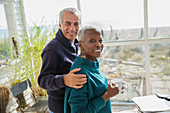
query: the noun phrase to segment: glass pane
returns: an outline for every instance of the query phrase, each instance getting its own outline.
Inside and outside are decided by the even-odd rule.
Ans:
[[[169,13],[170,9],[169,4],[170,4],[170,0],[148,0],[149,4],[148,8],[149,10],[149,37],[151,38],[155,37],[164,38],[170,38],[170,17]]]
[[[151,50],[150,54],[151,58],[150,64],[151,70],[151,82],[153,94],[158,93],[166,93],[170,94],[170,43],[165,43],[167,44],[155,44],[151,45],[150,51]]]
[[[105,40],[115,40],[134,39],[139,39],[141,36],[141,28],[143,28],[143,1],[141,0],[106,0],[108,1],[102,0],[86,0],[81,2],[83,21],[83,25],[93,25],[97,26],[103,30],[103,32]]]
[[[133,101],[131,100],[133,97],[140,96],[143,94],[143,83],[142,85],[144,74],[145,76],[144,61],[144,51],[143,46],[121,46],[123,47],[118,46],[116,47],[107,47],[104,49],[102,57],[100,63],[101,64],[100,67],[102,72],[106,75],[109,80],[120,77],[121,78],[123,78],[125,83],[126,88],[124,94],[120,95],[120,94],[113,98],[115,103],[115,101]]]
[[[39,25],[43,25],[46,24],[44,25],[58,24],[58,21],[59,13],[63,8],[68,7],[73,7],[77,8],[76,0],[24,0],[24,6],[25,12],[27,23],[29,26],[33,24]]]
[[[162,44],[154,44],[150,45],[150,65],[151,79],[151,83],[153,95],[155,93],[170,93],[169,85],[170,83],[170,76],[169,78],[170,72],[170,43],[166,43]],[[170,14],[169,16],[170,6],[169,8],[170,1],[168,0],[149,0],[149,28],[149,38],[170,38]]]
[[[0,67],[6,62],[2,60],[4,60],[10,56],[9,53],[10,55],[10,41],[8,35],[9,37],[8,32],[7,24],[5,14],[4,7],[1,3],[0,6],[0,18],[1,16],[0,21],[1,21],[0,26],[0,59],[1,63]]]

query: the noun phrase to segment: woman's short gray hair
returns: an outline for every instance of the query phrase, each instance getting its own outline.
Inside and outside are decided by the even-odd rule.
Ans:
[[[91,30],[95,30],[99,32],[100,34],[101,32],[102,31],[98,28],[93,26],[85,26],[79,31],[78,36],[79,41],[82,41],[82,39],[86,31]]]
[[[69,7],[71,8],[65,8],[60,12],[59,17],[59,23],[62,24],[63,20],[63,13],[66,12],[71,13],[69,14],[74,14],[79,18],[80,24],[81,22],[81,14],[79,10],[75,8]]]

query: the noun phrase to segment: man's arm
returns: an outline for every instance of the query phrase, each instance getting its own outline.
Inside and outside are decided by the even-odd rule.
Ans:
[[[81,69],[75,69],[75,70],[70,72],[67,74],[59,75],[55,75],[55,74],[57,70],[56,70],[58,65],[60,65],[58,62],[57,64],[58,60],[58,56],[52,51],[47,51],[42,54],[42,58],[43,62],[42,63],[42,67],[41,72],[38,78],[38,83],[40,86],[41,87],[47,90],[58,90],[64,87],[65,87],[65,85],[70,87],[77,88],[81,88],[82,86],[82,84],[86,83],[87,80],[86,75],[79,75],[73,74],[79,71]]]

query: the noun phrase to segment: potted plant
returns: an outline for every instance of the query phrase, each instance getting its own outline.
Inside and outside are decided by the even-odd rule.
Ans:
[[[13,94],[13,96],[17,98],[17,101],[19,106],[19,110],[24,111],[30,106],[34,105],[37,101],[34,95],[34,93],[31,88],[32,84],[31,86],[31,83],[29,79],[28,79],[26,80],[25,80],[21,82],[17,83],[13,86],[10,88]]]
[[[9,102],[9,89],[6,87],[2,85],[0,87],[0,113],[6,113],[6,108]]]

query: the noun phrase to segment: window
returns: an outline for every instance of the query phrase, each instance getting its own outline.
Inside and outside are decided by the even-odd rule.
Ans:
[[[10,55],[9,56],[10,52],[10,42],[9,37],[7,24],[5,15],[4,6],[3,4],[0,4],[0,18],[1,16],[0,21],[1,21],[0,26],[0,61],[1,61],[9,57]],[[4,63],[6,62],[2,62],[0,63]]]
[[[168,0],[149,0],[149,19],[149,38],[155,40],[155,43],[149,45],[150,47],[150,69],[151,77],[150,75],[152,90],[153,94],[156,93],[170,93],[170,76],[169,78],[170,72],[170,40],[167,39],[170,39],[170,17],[169,13],[170,7],[169,8],[170,1]],[[160,39],[157,42],[156,40]]]
[[[169,45],[170,39],[170,24],[169,22],[170,18],[168,14],[169,5],[169,0],[162,1],[160,0],[125,0],[115,0],[99,1],[95,0],[91,1],[85,0],[87,1],[81,1],[81,7],[83,18],[83,25],[92,24],[102,29],[104,40],[104,48],[101,63],[100,62],[102,72],[108,77],[113,75],[120,74],[121,77],[124,77],[125,83],[128,87],[125,91],[125,94],[120,96],[115,97],[114,100],[121,101],[130,101],[135,96],[140,96],[144,95],[153,94],[158,91],[163,91],[160,93],[169,93],[168,88],[163,88],[163,86],[167,85],[170,81],[167,75],[170,74],[169,70],[170,66],[169,64],[170,49]],[[147,5],[148,9],[147,13],[143,12]],[[148,36],[144,33],[148,28]],[[162,84],[158,90],[158,82]],[[147,21],[149,26],[144,26]],[[150,92],[152,88],[152,92]],[[164,74],[161,73],[164,72]]]

